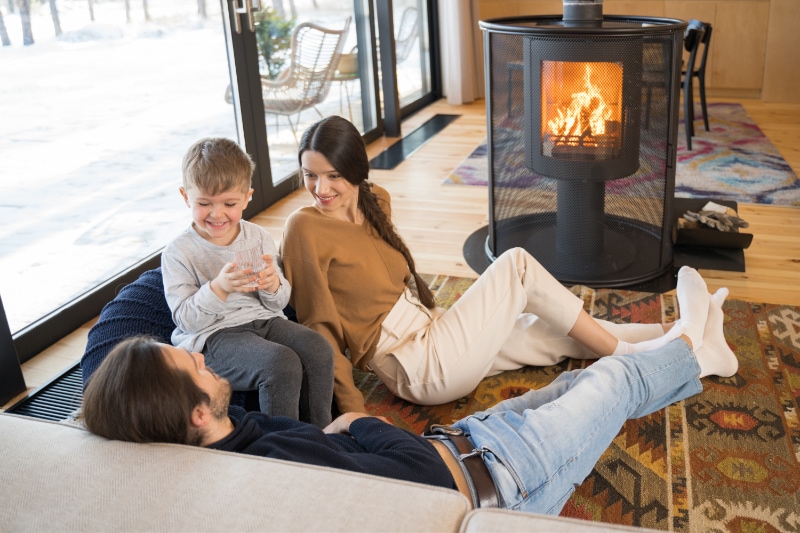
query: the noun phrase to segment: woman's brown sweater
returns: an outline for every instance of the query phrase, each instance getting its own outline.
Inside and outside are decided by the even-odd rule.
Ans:
[[[291,304],[295,309],[299,322],[325,336],[334,348],[335,366],[334,397],[340,412],[358,411],[366,412],[363,395],[355,385],[352,374],[353,365],[363,371],[373,356],[381,331],[381,324],[402,293],[411,275],[404,257],[381,238],[369,223],[357,224],[330,217],[311,206],[298,209],[286,221],[281,247],[281,255],[285,275],[292,287]],[[377,194],[380,205],[389,218],[391,213],[389,193],[376,185],[372,190]]]

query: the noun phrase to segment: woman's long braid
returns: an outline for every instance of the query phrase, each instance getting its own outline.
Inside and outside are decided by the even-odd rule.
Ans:
[[[365,217],[378,232],[379,236],[404,256],[407,262],[410,271],[414,278],[420,302],[430,309],[435,307],[435,298],[425,282],[417,273],[412,255],[403,241],[387,218],[385,213],[378,204],[376,195],[372,190],[372,184],[366,180],[359,183],[359,206]]]
[[[331,116],[322,119],[307,129],[301,137],[298,153],[298,162],[302,169],[302,156],[305,151],[310,150],[323,154],[333,166],[350,184],[358,186],[359,190],[358,207],[381,238],[403,255],[413,276],[420,302],[428,308],[435,308],[435,299],[429,288],[416,271],[414,260],[409,250],[379,205],[377,197],[372,190],[372,185],[368,180],[370,166],[364,141],[358,129],[350,122],[340,116]]]

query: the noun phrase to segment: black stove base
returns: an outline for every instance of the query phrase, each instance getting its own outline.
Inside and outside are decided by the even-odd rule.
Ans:
[[[550,272],[565,285],[601,285],[607,287],[625,287],[657,278],[666,272],[671,265],[664,259],[660,260],[662,236],[659,228],[619,216],[607,215],[584,225],[566,224],[563,230],[560,213],[541,213],[513,217],[497,222],[494,229],[495,243],[486,242],[485,253],[490,260],[494,260],[493,251],[499,253],[517,247],[527,250]]]
[[[745,272],[745,261],[743,249],[733,249],[690,247],[673,247],[674,258],[673,264],[669,270],[661,275],[648,281],[625,286],[625,290],[660,293],[671,291],[676,288],[678,270],[682,266],[690,266],[697,269],[703,269],[741,272]],[[491,263],[486,253],[486,240],[488,236],[488,226],[484,226],[469,236],[463,245],[463,255],[468,265],[478,274],[482,274]],[[601,284],[582,283],[592,288],[609,288]]]

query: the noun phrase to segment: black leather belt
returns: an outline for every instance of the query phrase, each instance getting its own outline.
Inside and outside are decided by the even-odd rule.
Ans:
[[[476,508],[499,508],[499,499],[495,483],[480,453],[468,437],[458,428],[433,424],[422,434],[426,436],[434,436],[440,440],[444,437],[451,441],[461,456],[455,456],[456,460],[462,465],[465,476],[470,478],[472,487],[474,491],[474,504]]]

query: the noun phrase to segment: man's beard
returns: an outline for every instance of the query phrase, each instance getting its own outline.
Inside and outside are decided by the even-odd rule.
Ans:
[[[209,406],[212,416],[219,420],[228,416],[228,409],[232,393],[232,388],[229,382],[221,377],[219,387],[214,397],[209,399]],[[189,433],[187,437],[187,444],[201,446],[206,438],[202,429],[190,425]]]
[[[211,398],[210,405],[211,412],[214,417],[218,419],[222,419],[228,416],[228,410],[232,394],[232,388],[229,381],[223,378],[220,378],[220,386],[214,398]]]

